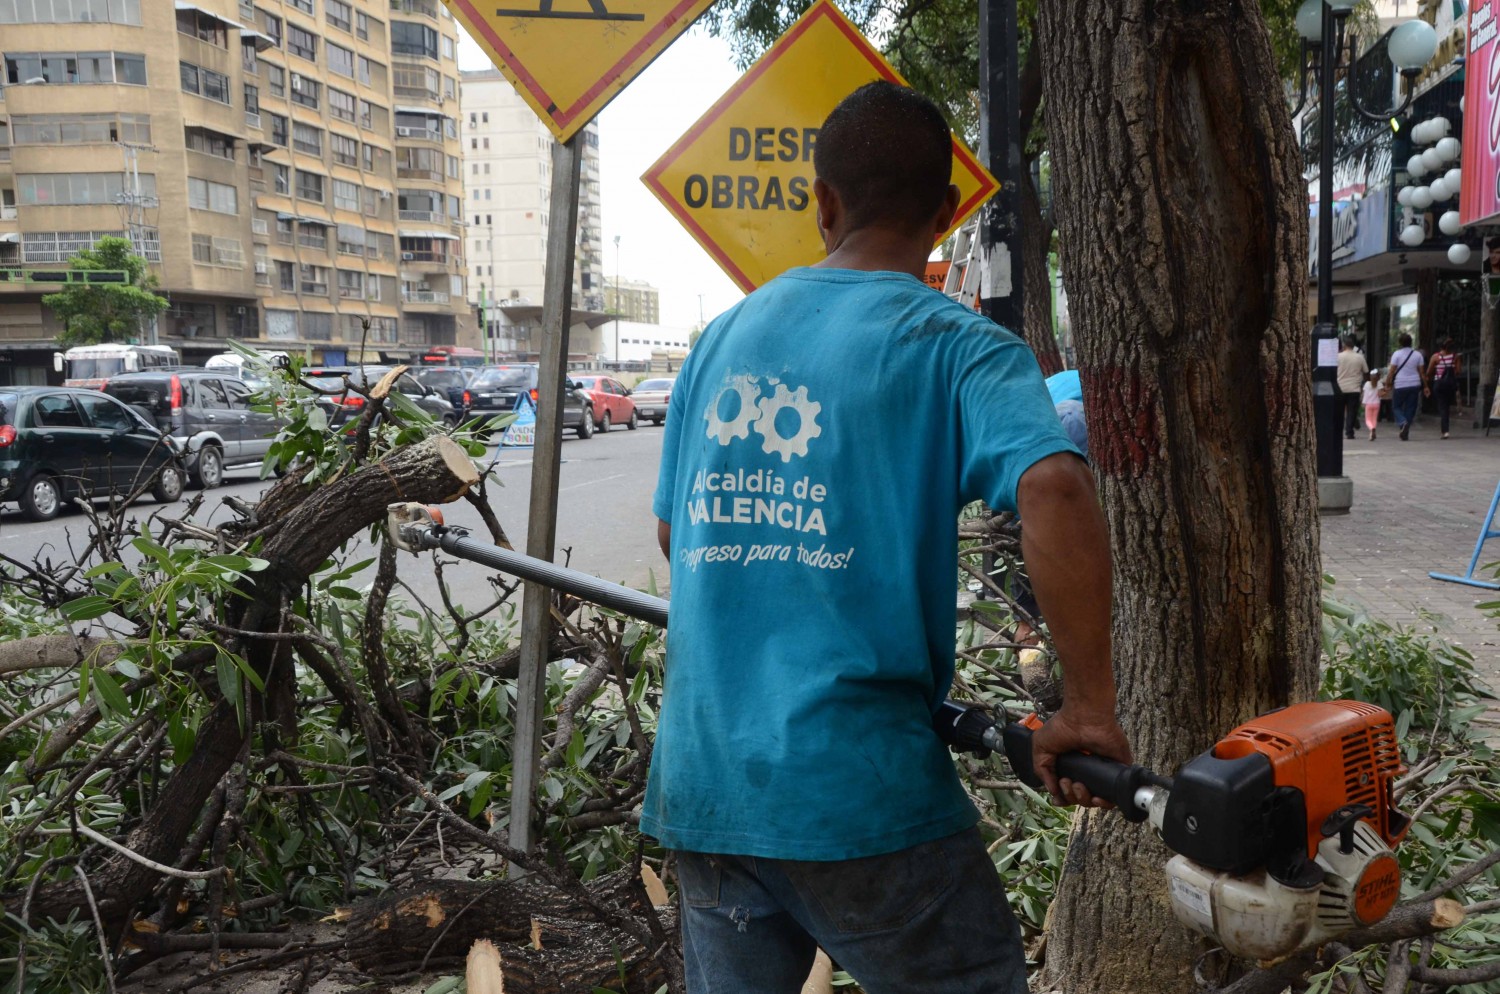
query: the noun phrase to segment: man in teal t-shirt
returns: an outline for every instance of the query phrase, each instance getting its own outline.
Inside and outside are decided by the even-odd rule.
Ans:
[[[640,827],[679,854],[687,983],[692,992],[796,992],[819,944],[871,993],[1025,991],[1024,958],[1000,883],[975,827],[978,817],[930,720],[953,674],[957,511],[974,499],[1025,514],[1025,558],[1064,669],[1067,703],[1034,739],[1038,769],[1059,801],[1092,802],[1084,787],[1055,779],[1055,755],[1079,747],[1127,761],[1130,751],[1115,720],[1109,641],[1110,567],[1106,533],[1088,470],[1063,431],[1033,355],[1018,338],[922,284],[926,257],[955,214],[950,132],[935,106],[908,88],[873,82],[845,100],[821,128],[815,154],[818,219],[830,255],[821,265],[787,272],[711,323],[685,364],[672,391],[654,511],[673,572],[665,694]]]

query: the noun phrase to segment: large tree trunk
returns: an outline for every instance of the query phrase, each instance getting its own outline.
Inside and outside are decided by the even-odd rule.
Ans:
[[[1062,263],[1067,274],[1094,464],[1110,526],[1115,560],[1115,658],[1121,718],[1141,762],[1168,773],[1236,724],[1314,691],[1319,641],[1319,567],[1308,342],[1303,287],[1307,229],[1297,149],[1261,15],[1254,3],[1053,0],[1038,7]],[[1171,916],[1161,869],[1169,854],[1146,830],[1097,811],[1077,822],[1053,913],[1047,957],[1050,979],[1065,993],[1192,991],[1193,936]]]

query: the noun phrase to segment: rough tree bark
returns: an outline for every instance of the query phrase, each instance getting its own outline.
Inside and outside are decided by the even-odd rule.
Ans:
[[[1038,7],[1060,246],[1069,285],[1094,465],[1111,530],[1115,561],[1115,658],[1121,718],[1141,762],[1168,773],[1244,719],[1313,694],[1318,658],[1319,564],[1304,277],[1307,230],[1298,153],[1260,9],[1244,0],[1122,0],[1114,4],[1052,0]],[[1065,992],[1189,992],[1195,939],[1171,915],[1161,870],[1169,853],[1144,831],[1112,814],[1095,812],[1077,822],[1052,916],[1047,959],[1050,982]]]

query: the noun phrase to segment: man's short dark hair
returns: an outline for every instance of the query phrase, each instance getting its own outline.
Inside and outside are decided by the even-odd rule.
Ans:
[[[1408,333],[1403,332],[1398,335],[1398,345],[1401,347],[1411,347],[1413,343],[1413,337]]]
[[[942,205],[951,181],[953,138],[938,106],[911,88],[881,80],[864,85],[842,101],[830,114],[818,132],[814,155],[815,174],[837,192],[848,215],[849,230],[883,223],[910,229],[930,222]]]

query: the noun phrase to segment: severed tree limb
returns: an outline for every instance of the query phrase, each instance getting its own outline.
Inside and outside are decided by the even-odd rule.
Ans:
[[[76,667],[89,658],[94,665],[105,666],[112,664],[124,651],[124,646],[117,641],[69,634],[59,634],[28,637],[0,643],[0,676],[36,669]]]
[[[393,451],[371,465],[318,489],[302,487],[300,502],[279,504],[280,526],[266,538],[260,553],[269,566],[248,580],[243,614],[226,619],[230,625],[249,631],[273,631],[283,623],[283,596],[294,596],[338,547],[372,524],[385,521],[387,504],[407,500],[438,504],[455,500],[479,480],[479,473],[467,454],[449,438],[438,436]],[[125,841],[127,848],[157,862],[168,863],[178,855],[209,798],[239,754],[242,736],[238,709],[221,699],[200,725],[193,754],[171,773],[159,796]],[[160,879],[156,872],[118,855],[94,872],[100,912],[113,933]],[[61,920],[88,907],[77,881],[57,885],[38,897],[36,912]],[[259,674],[269,673],[274,658],[264,642],[247,644],[247,659]]]

